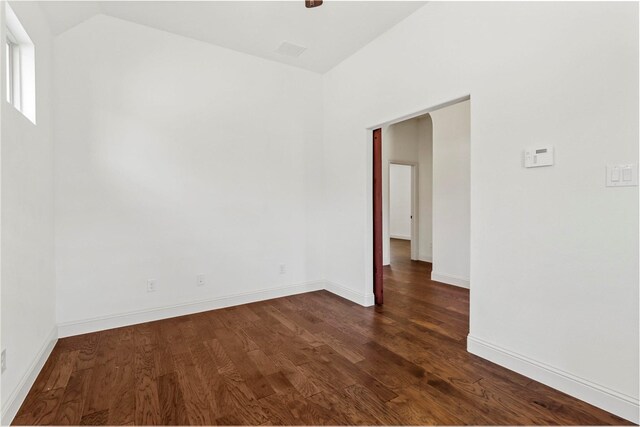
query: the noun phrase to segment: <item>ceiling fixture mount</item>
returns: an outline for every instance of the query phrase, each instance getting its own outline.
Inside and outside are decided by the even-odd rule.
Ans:
[[[323,4],[323,0],[305,0],[305,4],[306,8],[312,8],[317,7]]]

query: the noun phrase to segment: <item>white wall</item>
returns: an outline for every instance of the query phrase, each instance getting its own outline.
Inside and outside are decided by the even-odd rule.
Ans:
[[[47,103],[48,36],[38,8],[29,2],[14,7],[36,44],[38,75],[38,127],[34,127],[2,103],[2,345],[9,344],[9,369],[2,376],[3,403],[46,340],[54,321],[53,302],[58,298],[58,320],[67,323],[289,285],[325,278],[366,302],[372,297],[370,127],[471,93],[473,101],[471,156],[471,338],[535,365],[592,387],[596,397],[572,393],[626,416],[638,397],[638,188],[604,188],[604,168],[606,162],[638,162],[638,5],[634,3],[479,3],[431,2],[322,77],[101,15],[86,22],[56,39],[55,216],[57,296],[52,281],[51,162]],[[556,147],[556,166],[530,170],[521,168],[522,148],[539,142]],[[158,279],[158,292],[145,293],[145,280]],[[195,274],[207,274],[207,286],[195,288]],[[287,264],[287,274],[278,275],[280,263]]]
[[[411,183],[412,177],[412,173],[411,166],[395,164],[391,164],[389,169],[389,188],[390,192],[389,197],[390,204],[389,209],[389,229],[390,237],[400,239],[411,240],[412,220],[411,221],[412,209],[412,193],[412,187]]]
[[[390,262],[389,204],[390,200],[389,177],[389,163],[394,162],[417,163],[418,187],[417,191],[418,215],[418,241],[411,244],[418,244],[418,251],[417,258],[423,261],[431,262],[432,228],[432,133],[430,116],[426,115],[397,123],[382,128],[383,148],[383,264],[387,266]]]
[[[433,125],[431,116],[428,114],[417,118],[416,117],[418,129],[418,161],[419,165],[418,178],[418,227],[419,231],[418,252],[418,259],[427,262],[432,262],[433,252]]]
[[[364,296],[372,293],[371,182],[371,144],[369,127],[470,94],[472,99],[471,136],[471,335],[509,355],[519,355],[531,361],[558,384],[574,378],[579,390],[565,390],[629,417],[637,417],[638,385],[638,187],[605,188],[604,169],[607,162],[638,162],[638,5],[634,3],[488,3],[430,2],[324,76],[324,148],[327,207],[327,278]],[[555,145],[556,165],[548,168],[523,169],[522,148],[539,143]],[[586,395],[595,389],[596,397]]]
[[[469,287],[470,250],[470,101],[465,101],[430,113],[433,125],[433,256],[432,279]]]
[[[269,291],[323,279],[322,166],[321,77],[316,74],[105,16],[96,16],[55,39],[56,101],[55,202],[58,303],[57,316],[65,331],[77,322],[254,293],[263,299]],[[157,279],[157,292],[147,293],[145,281]],[[206,286],[196,287],[197,274],[206,275]],[[285,264],[286,274],[280,274],[280,264]]]
[[[1,345],[7,356],[7,369],[1,376],[2,424],[10,421],[35,377],[29,376],[33,371],[37,375],[39,355],[46,356],[52,342],[56,337],[53,228],[53,147],[51,135],[51,62],[52,42],[47,23],[39,6],[33,2],[12,2],[11,6],[35,45],[37,126],[6,102],[4,51],[2,56],[1,123],[1,265]],[[4,26],[3,24],[1,45],[4,50]],[[2,2],[0,7],[3,11],[6,3]]]

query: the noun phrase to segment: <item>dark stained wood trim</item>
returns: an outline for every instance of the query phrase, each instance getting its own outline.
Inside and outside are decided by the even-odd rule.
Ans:
[[[373,257],[374,281],[373,288],[375,299],[375,304],[380,305],[384,303],[383,292],[383,259],[382,226],[383,221],[382,194],[382,139],[381,128],[373,130]]]

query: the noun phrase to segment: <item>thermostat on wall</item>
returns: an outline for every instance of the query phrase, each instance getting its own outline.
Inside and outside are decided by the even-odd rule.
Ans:
[[[524,164],[525,168],[529,168],[547,166],[552,166],[554,162],[553,146],[542,146],[544,147],[530,148],[525,150],[524,157]]]

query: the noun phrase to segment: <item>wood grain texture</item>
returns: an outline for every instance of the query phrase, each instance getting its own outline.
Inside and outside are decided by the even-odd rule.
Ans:
[[[62,339],[57,344],[15,418],[14,425],[347,425],[540,425],[629,425],[627,421],[468,353],[465,340],[468,332],[468,290],[430,281],[431,264],[410,260],[407,241],[392,240],[392,266],[384,268],[385,306],[365,308],[324,291],[305,294]]]
[[[382,164],[383,151],[382,138],[382,128],[373,130],[372,139],[373,139],[372,156],[372,190],[373,216],[372,220],[373,224],[373,267],[374,271],[373,284],[375,300],[375,304],[383,304],[384,299],[383,290],[384,292],[383,245],[382,237],[383,235],[383,199],[382,192],[383,187]]]

